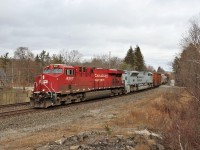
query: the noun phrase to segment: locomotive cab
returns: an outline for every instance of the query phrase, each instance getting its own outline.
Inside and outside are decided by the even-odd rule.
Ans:
[[[67,68],[63,65],[55,64],[54,65],[50,65],[45,67],[43,70],[42,74],[36,77],[36,80],[34,84],[34,89],[30,99],[31,106],[38,107],[47,107],[53,105],[59,105],[60,103],[61,102],[57,101],[57,95],[61,94],[62,93],[63,81],[59,79],[65,78],[68,74],[68,78],[73,72],[73,67],[69,66],[67,66],[70,70],[64,68]]]
[[[63,68],[58,65],[52,65],[48,66],[43,69],[43,73],[40,75],[36,77],[36,81],[34,85],[34,92],[44,91],[47,92],[58,92],[58,85],[56,84],[59,76],[60,77],[63,73]]]

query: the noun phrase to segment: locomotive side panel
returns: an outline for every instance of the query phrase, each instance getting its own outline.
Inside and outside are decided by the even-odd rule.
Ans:
[[[150,72],[142,71],[140,71],[137,77],[137,84],[144,85],[148,85],[152,84],[153,80],[152,75]]]
[[[142,71],[138,72],[140,71],[125,71],[125,72],[122,77],[125,84],[125,88],[126,92],[127,93],[143,89],[149,88],[153,86],[153,82],[152,73],[150,72]]]
[[[78,93],[92,90],[93,88],[94,76],[92,71],[91,68],[81,67],[75,67],[75,78],[74,82],[72,86],[73,86],[71,92],[74,93]]]

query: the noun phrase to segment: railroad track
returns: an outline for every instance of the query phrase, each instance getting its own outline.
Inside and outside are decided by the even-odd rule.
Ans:
[[[143,93],[145,91],[149,91],[149,89],[143,89],[145,90],[141,90],[134,93],[130,93],[126,95],[120,95],[108,97],[104,96],[106,97],[101,97],[93,99],[88,100],[81,102],[76,103],[76,102],[69,104],[51,107],[50,107],[46,109],[42,109],[30,108],[18,110],[14,110],[0,113],[0,118],[4,118],[14,116],[22,115],[30,113],[35,113],[48,111],[52,111],[64,108],[75,107],[81,105],[86,105],[88,103],[93,103],[101,101],[103,101],[119,97],[125,97],[123,96],[133,95],[137,96],[138,94],[142,92]]]
[[[14,107],[18,106],[29,105],[29,102],[21,102],[23,103],[18,103],[10,104],[0,105],[0,108],[5,108]]]
[[[0,114],[0,118],[4,118],[8,117],[21,115],[35,112],[39,112],[43,110],[38,110],[30,108],[26,108],[28,109],[14,110],[5,112],[1,112]]]

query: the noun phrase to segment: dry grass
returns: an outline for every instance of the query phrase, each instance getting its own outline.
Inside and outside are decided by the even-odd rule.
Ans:
[[[95,119],[92,114],[92,116],[80,116],[80,119],[75,119],[71,121],[71,123],[45,129],[39,132],[35,133],[19,138],[14,141],[9,139],[2,141],[3,144],[7,143],[11,149],[18,147],[19,144],[22,148],[39,146],[39,144],[45,144],[50,141],[54,141],[59,139],[65,135],[69,136],[85,131],[99,129],[105,130],[108,134],[108,136],[118,134],[129,135],[133,133],[131,129],[133,128],[142,129],[146,128],[157,133],[159,132],[163,137],[163,143],[167,149],[180,149],[179,142],[183,145],[184,149],[198,149],[200,130],[199,128],[200,120],[197,116],[200,107],[194,103],[191,97],[187,92],[181,90],[173,89],[175,90],[166,89],[166,91],[159,90],[159,92],[153,92],[150,97],[148,93],[148,98],[140,99],[137,101],[131,101],[127,106],[127,103],[122,103],[117,107],[113,107],[107,110],[100,115],[95,115]],[[148,143],[146,144],[139,144],[136,149],[149,149],[148,145],[152,145],[152,143]],[[115,117],[109,119],[105,117],[109,114],[116,114]],[[179,136],[181,132],[181,141],[179,141]]]
[[[21,89],[14,89],[8,88],[10,89],[0,89],[0,105],[9,104],[24,102],[28,102],[29,101],[30,91],[25,91]]]
[[[199,122],[200,118],[198,105],[187,92],[183,90],[176,89],[174,90],[168,90],[161,95],[157,94],[147,100],[143,100],[134,104],[130,105],[125,108],[127,113],[122,114],[119,118],[111,122],[109,126],[117,126],[121,128],[135,128],[142,129],[146,128],[150,130],[162,133],[163,137],[163,143],[167,148],[172,149],[180,149],[180,144],[186,149],[196,149],[200,148],[200,141],[199,135],[200,131]],[[178,139],[180,135],[180,140]]]

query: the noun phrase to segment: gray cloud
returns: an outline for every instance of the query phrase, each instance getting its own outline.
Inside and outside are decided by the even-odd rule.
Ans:
[[[5,0],[0,0],[0,54],[4,54],[6,50],[12,53],[18,46],[25,46],[30,48],[35,53],[37,53],[44,49],[49,51],[51,54],[56,53],[63,49],[77,49],[87,58],[94,55],[103,54],[107,54],[110,50],[113,56],[124,57],[131,44],[134,47],[137,43],[141,48],[142,52],[147,63],[156,67],[160,64],[164,65],[163,68],[168,68],[167,63],[172,60],[174,56],[179,50],[179,41],[183,32],[187,29],[189,19],[199,13],[199,9],[200,1],[196,0],[170,0],[166,1],[162,0],[144,0],[140,1],[132,0],[64,0],[55,1],[57,0]]]

